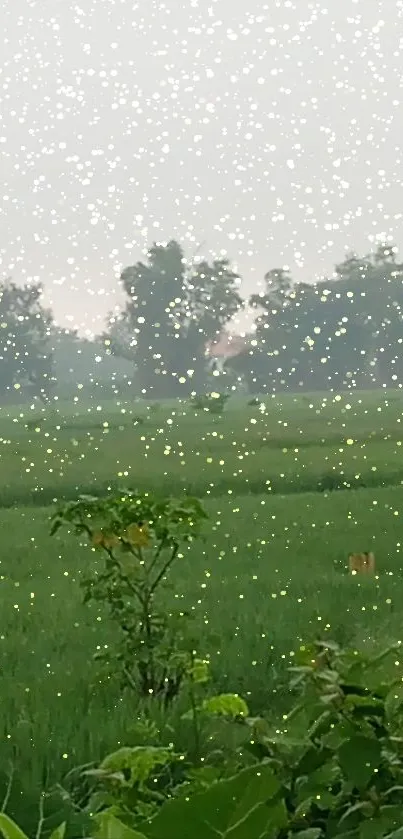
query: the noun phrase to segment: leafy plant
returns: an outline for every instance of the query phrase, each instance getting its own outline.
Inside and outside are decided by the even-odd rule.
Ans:
[[[170,778],[175,766],[183,757],[170,748],[154,746],[139,746],[135,747],[123,747],[106,757],[98,767],[84,771],[85,776],[95,784],[87,808],[88,812],[102,825],[106,812],[121,819],[129,826],[134,826],[136,821],[147,819],[155,815],[169,793],[172,785]]]
[[[229,778],[222,778],[214,771],[204,789],[192,792],[192,784],[164,802],[153,817],[135,825],[147,839],[210,839],[214,837],[260,839],[379,839],[403,839],[403,697],[402,676],[391,681],[388,663],[392,654],[396,659],[396,647],[391,647],[380,655],[372,658],[350,651],[340,651],[336,645],[319,643],[300,651],[298,664],[293,670],[292,690],[299,691],[298,701],[293,710],[273,729],[262,719],[253,719],[246,715],[247,708],[241,699],[217,697],[204,701],[204,708],[219,714],[223,712],[242,723],[246,734],[238,752],[246,761],[248,753],[254,762]]]
[[[0,814],[0,831],[4,838],[5,839],[29,839],[25,834],[12,819],[2,812]],[[49,839],[64,839],[66,828],[66,823],[64,822],[51,832]],[[39,822],[37,832],[38,839],[41,835],[41,822]]]
[[[253,734],[248,746],[259,760],[271,765],[282,784],[289,822],[286,831],[275,834],[284,839],[289,836],[370,839],[386,836],[399,837],[394,832],[403,825],[402,803],[403,799],[403,693],[401,676],[392,681],[387,663],[391,655],[396,656],[396,646],[375,657],[368,657],[353,651],[342,651],[335,644],[318,644],[302,650],[299,663],[293,670],[292,690],[300,690],[300,700],[289,715],[285,717],[283,726],[273,731],[261,720],[248,720]]]
[[[236,695],[199,696],[198,687],[206,684],[208,673],[203,663],[194,660],[190,678],[191,710],[183,718],[193,718],[195,712],[205,718],[221,720],[243,732],[237,747],[238,770],[227,776],[227,755],[221,750],[219,734],[214,744],[216,763],[211,752],[196,766],[190,767],[187,755],[177,753],[173,746],[147,745],[121,748],[106,757],[97,768],[84,771],[94,787],[86,810],[93,818],[91,836],[97,839],[281,839],[403,839],[403,678],[397,667],[397,645],[372,658],[328,643],[318,643],[298,650],[290,688],[298,694],[296,706],[273,728],[263,719],[250,717],[246,702]],[[0,830],[6,839],[27,839],[21,830],[5,814],[0,814]],[[63,839],[65,827],[63,823],[53,833],[51,839]]]
[[[120,639],[116,650],[103,652],[96,657],[112,666],[115,673],[119,670],[123,686],[133,688],[143,697],[157,697],[168,703],[178,694],[185,676],[192,664],[192,656],[186,636],[188,614],[168,609],[163,596],[167,587],[167,577],[174,562],[179,559],[181,546],[192,542],[201,535],[201,527],[207,517],[201,502],[190,497],[179,500],[158,498],[149,494],[142,495],[134,491],[125,491],[105,498],[85,496],[68,503],[54,515],[51,533],[55,534],[62,525],[71,525],[78,536],[85,535],[93,549],[102,552],[104,559],[103,570],[86,575],[81,584],[84,590],[84,603],[93,600],[104,604],[120,631]]]
[[[215,751],[212,756],[206,749],[203,757],[200,752],[200,739],[205,734],[204,725],[214,718],[224,719],[228,722],[248,715],[247,704],[238,695],[228,694],[203,698],[203,693],[209,680],[208,663],[194,659],[189,675],[190,710],[181,717],[193,723],[194,743],[189,737],[187,753],[178,753],[171,744],[169,747],[147,744],[121,748],[115,752],[106,756],[98,767],[84,767],[83,775],[91,784],[86,812],[96,817],[99,824],[103,824],[106,813],[122,819],[127,826],[135,827],[139,822],[154,817],[167,800],[191,795],[209,788],[215,782],[230,774],[222,758],[218,764],[210,759],[217,756],[217,741],[213,744]],[[148,732],[152,739],[157,739],[158,731],[153,724],[144,720],[140,727],[144,733]],[[205,739],[205,745],[210,745],[211,738],[210,733]],[[238,769],[242,766],[238,756]],[[196,707],[197,696],[200,701]]]
[[[214,414],[223,414],[227,402],[231,395],[217,392],[213,392],[202,395],[196,395],[191,398],[191,405],[195,410],[208,412]]]
[[[278,836],[278,830],[287,824],[287,815],[282,797],[281,784],[270,766],[266,764],[245,768],[235,776],[212,784],[206,791],[191,796],[168,800],[160,809],[158,814],[151,821],[140,824],[138,828],[149,839],[218,839],[232,839],[244,837],[248,839],[261,839]]]

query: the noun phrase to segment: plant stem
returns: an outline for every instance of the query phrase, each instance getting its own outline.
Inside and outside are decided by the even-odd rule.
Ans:
[[[148,574],[150,575],[158,560],[160,556],[166,545],[166,540],[162,539],[159,544],[157,550],[156,550],[153,558],[150,563],[150,566],[148,570]]]
[[[179,546],[175,546],[172,550],[171,556],[168,559],[152,584],[150,590],[150,595],[152,595],[158,586],[160,582],[175,559],[179,549]]]
[[[198,708],[195,693],[195,685],[191,669],[189,686],[189,694],[192,713],[192,719],[194,738],[195,761],[199,763],[201,755],[201,741],[200,722]],[[191,668],[194,666],[194,655],[191,653]]]
[[[38,824],[35,836],[35,839],[40,839],[44,822],[44,802],[45,794],[42,792],[39,802],[39,817]]]
[[[8,778],[6,790],[4,798],[1,809],[2,814],[3,812],[4,814],[7,808],[11,792],[14,776],[15,767],[12,764]]]

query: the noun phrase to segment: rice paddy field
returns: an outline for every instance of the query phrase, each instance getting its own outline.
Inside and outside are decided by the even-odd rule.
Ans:
[[[96,759],[130,740],[138,711],[133,697],[121,696],[118,685],[102,677],[92,654],[114,639],[106,614],[95,604],[83,605],[79,579],[95,555],[66,530],[49,536],[49,518],[59,500],[74,498],[81,492],[103,493],[118,485],[173,494],[191,493],[203,498],[209,517],[205,540],[191,546],[173,570],[173,597],[194,614],[194,631],[202,654],[211,655],[214,690],[237,691],[246,697],[254,712],[287,705],[287,668],[298,645],[321,635],[345,644],[372,646],[402,639],[403,394],[386,392],[267,397],[255,406],[235,397],[221,417],[195,411],[187,403],[86,403],[84,398],[40,413],[27,408],[0,409],[0,727],[0,770],[6,774],[12,761],[16,777],[8,812],[17,811],[20,794],[35,801],[46,784],[62,779],[71,768]],[[346,570],[348,552],[375,552],[377,567],[376,578],[353,578]],[[172,716],[160,720],[162,739],[187,734]]]

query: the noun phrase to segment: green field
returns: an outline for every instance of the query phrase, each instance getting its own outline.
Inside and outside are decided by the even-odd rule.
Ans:
[[[15,758],[19,783],[35,797],[47,782],[129,740],[136,713],[132,698],[121,696],[117,685],[101,679],[92,657],[97,648],[114,639],[105,614],[93,604],[82,606],[79,579],[95,555],[65,531],[51,539],[48,524],[56,499],[74,498],[81,490],[101,492],[120,484],[167,493],[191,492],[203,497],[209,516],[205,542],[193,545],[174,569],[175,597],[193,611],[200,652],[210,654],[215,688],[243,693],[254,711],[287,704],[286,669],[298,644],[321,634],[345,644],[372,645],[402,638],[399,604],[402,600],[403,396],[398,392],[267,398],[265,410],[235,401],[220,418],[196,413],[184,403],[170,403],[150,412],[145,404],[92,405],[81,402],[43,414],[43,421],[35,423],[30,410],[0,411],[0,585],[1,611],[0,644],[2,685],[0,711],[2,729],[1,768]],[[374,550],[377,560],[377,580],[350,578],[345,569],[348,552]],[[186,736],[182,725],[176,736]]]
[[[397,485],[403,481],[402,443],[403,433],[403,397],[398,391],[381,394],[287,397],[275,400],[267,399],[264,411],[241,402],[231,405],[221,418],[195,412],[185,403],[166,404],[152,412],[145,404],[111,403],[87,405],[85,401],[40,415],[28,411],[0,412],[0,502],[3,507],[21,504],[46,504],[56,498],[76,497],[79,490],[107,491],[108,487],[125,484],[145,489],[158,486],[163,491],[180,493],[186,490],[199,495],[252,494],[269,491],[282,493],[358,487]]]

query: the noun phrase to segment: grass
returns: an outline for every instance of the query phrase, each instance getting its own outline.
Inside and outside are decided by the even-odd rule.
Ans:
[[[200,496],[270,492],[283,494],[299,492],[373,486],[397,485],[403,483],[402,442],[403,397],[398,392],[390,394],[331,397],[288,397],[275,401],[267,400],[265,412],[253,407],[230,407],[224,416],[216,418],[175,402],[152,414],[143,405],[94,406],[77,406],[46,414],[34,429],[26,427],[29,410],[0,417],[0,466],[3,477],[0,487],[0,506],[20,504],[47,504],[56,499],[74,498],[81,491],[105,493],[112,486],[129,484],[143,490],[158,486],[162,492],[180,493],[186,491]],[[146,417],[144,424],[135,424],[138,418]]]
[[[211,655],[214,688],[218,690],[235,690],[248,697],[253,711],[286,705],[286,670],[298,645],[321,634],[347,644],[370,645],[401,639],[400,603],[403,595],[401,529],[403,468],[400,443],[403,397],[398,394],[343,395],[341,399],[289,397],[269,403],[265,414],[244,405],[234,407],[216,421],[207,415],[181,414],[186,409],[175,404],[148,415],[144,406],[92,409],[63,410],[58,417],[47,415],[38,433],[25,428],[19,411],[0,418],[1,455],[0,526],[0,660],[2,679],[0,719],[3,735],[0,747],[0,766],[6,768],[11,757],[16,761],[18,780],[26,795],[37,796],[49,778],[58,779],[72,766],[96,759],[130,738],[137,711],[133,698],[122,697],[117,685],[101,678],[92,657],[98,647],[113,642],[111,626],[95,604],[82,606],[79,580],[86,566],[97,561],[95,555],[66,532],[49,537],[49,517],[53,506],[39,506],[44,495],[49,500],[124,479],[143,488],[187,489],[204,496],[210,519],[206,540],[189,549],[174,571],[174,597],[192,610],[201,653]],[[344,571],[349,551],[375,551],[379,578],[371,580],[352,578]],[[354,486],[360,474],[362,486],[329,493],[324,486],[324,476],[332,474]],[[142,426],[133,426],[133,417],[142,411],[148,418]],[[18,785],[10,808],[18,808]],[[182,726],[177,726],[177,737],[185,736]]]

